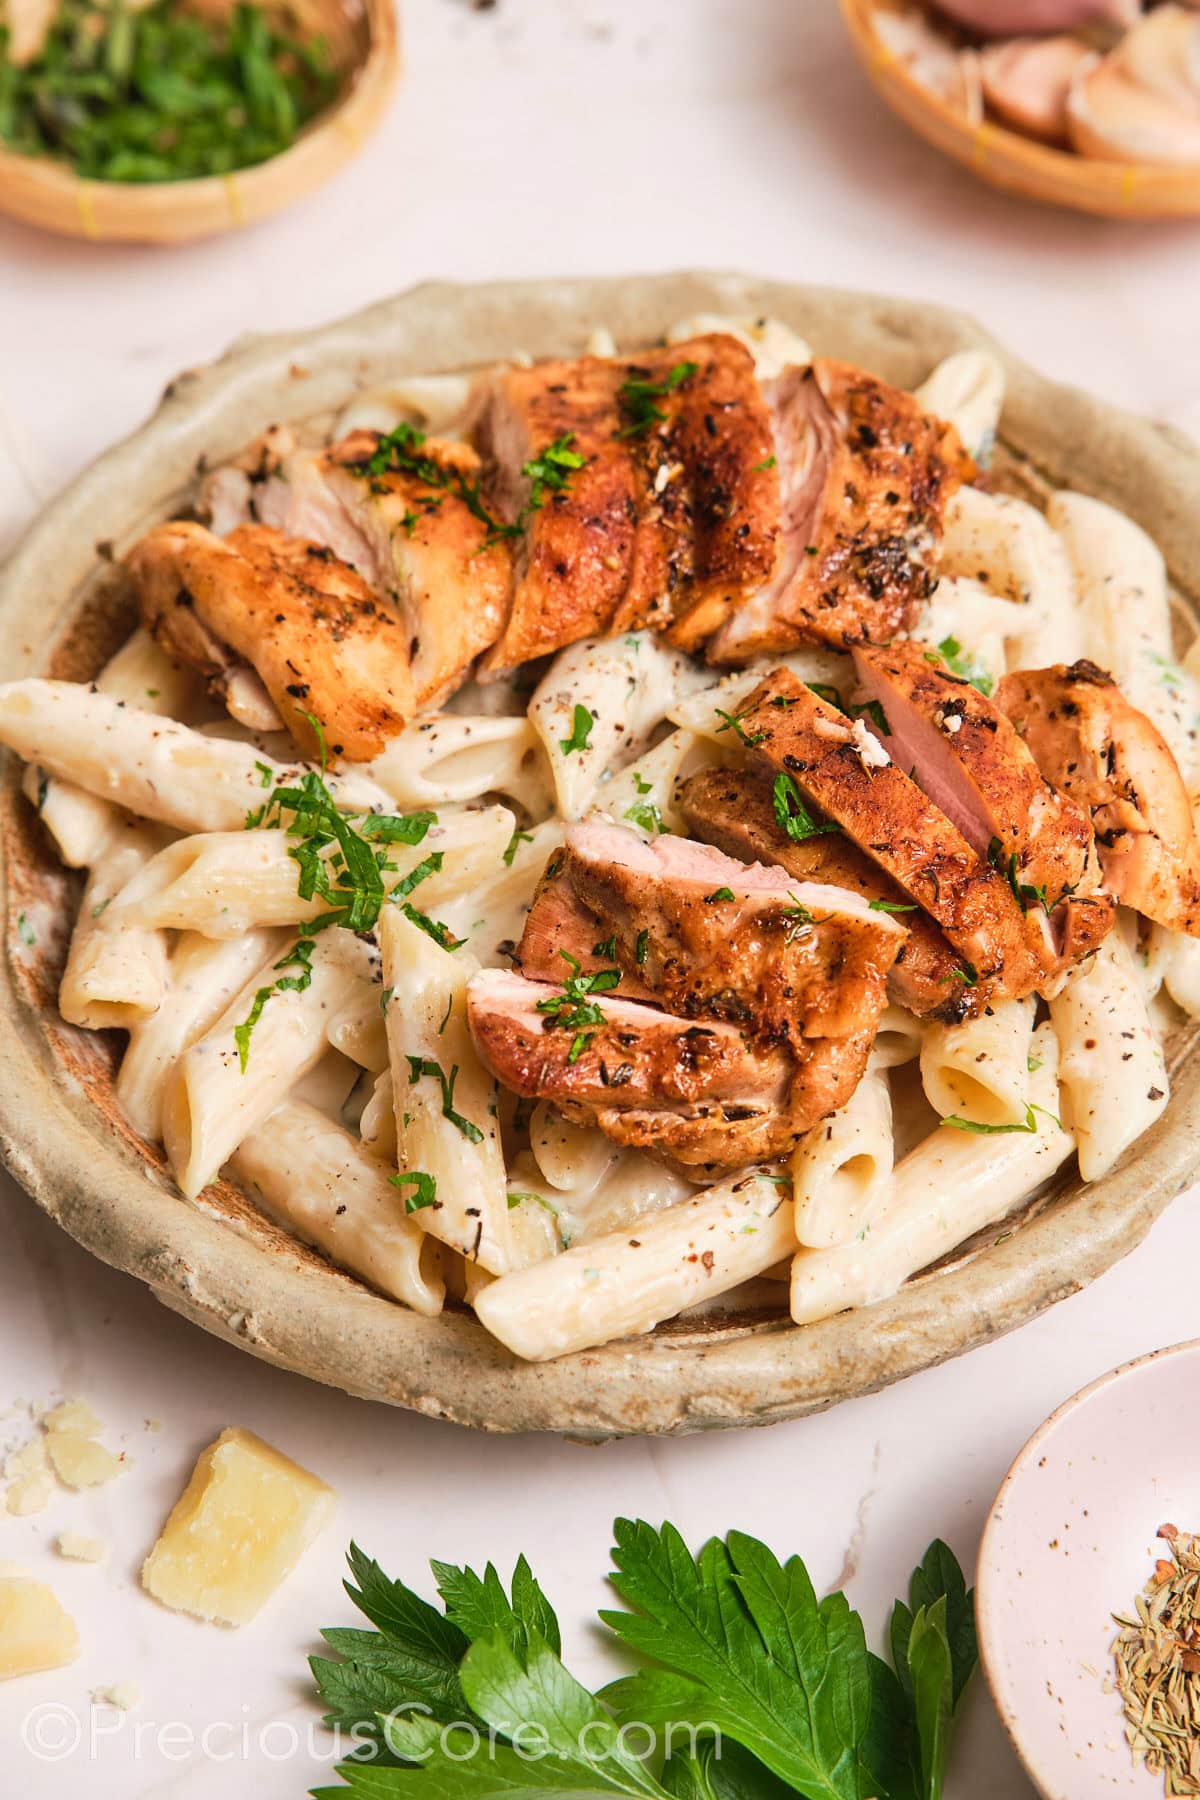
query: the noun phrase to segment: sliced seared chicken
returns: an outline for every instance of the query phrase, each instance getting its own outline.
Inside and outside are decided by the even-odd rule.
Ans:
[[[879,649],[856,648],[854,660],[861,687],[876,705],[867,716],[892,758],[905,768],[978,854],[1003,873],[1023,911],[1039,913],[1057,947],[1069,944],[1072,961],[1090,953],[1113,926],[1116,905],[1110,894],[1101,893],[1090,816],[1076,800],[1047,783],[1033,755],[1002,710],[971,683],[948,670],[938,654],[910,641]]]
[[[201,487],[200,504],[203,518],[217,536],[224,537],[240,524],[258,522],[257,493],[281,468],[296,449],[295,435],[287,426],[272,425],[230,462],[219,466],[207,475]]]
[[[379,603],[363,578],[325,547],[292,539],[263,526],[241,526],[223,541],[198,524],[177,522],[153,529],[130,551],[127,562],[139,590],[146,624],[176,655],[182,654],[180,636],[172,629],[174,612],[194,613],[207,633],[254,667],[281,718],[307,756],[317,757],[321,746],[309,714],[322,726],[330,754],[353,761],[373,759],[414,712],[407,638],[392,610]]]
[[[908,930],[887,978],[888,997],[914,1013],[951,1023],[974,1015],[985,1007],[990,990],[982,981],[970,987],[958,977],[962,961],[938,926],[906,894],[842,833],[826,833],[793,843],[776,820],[770,782],[738,770],[709,768],[698,771],[683,784],[678,803],[692,834],[744,861],[756,861],[781,867],[796,881],[831,884],[857,893],[887,910]]]
[[[483,664],[484,672],[497,674],[584,637],[675,622],[674,637],[685,648],[695,648],[729,608],[769,577],[775,566],[778,530],[778,481],[770,419],[748,350],[732,337],[716,334],[646,354],[638,360],[587,358],[504,371],[496,377],[478,438],[493,471],[491,501],[510,523],[522,522],[511,611],[503,635]],[[536,495],[529,468],[560,442],[582,461],[556,489]]]
[[[800,842],[821,828],[808,811],[809,804],[835,824],[939,924],[961,959],[954,979],[971,983],[981,980],[1016,998],[1036,990],[1058,965],[1035,914],[1023,912],[1006,878],[981,858],[952,823],[899,768],[860,718],[854,721],[823,701],[786,668],[772,672],[738,713],[739,732],[753,766],[771,770],[782,828]]]
[[[883,643],[914,622],[935,581],[934,563],[946,502],[972,468],[952,428],[926,415],[912,397],[848,364],[817,359],[810,367],[787,370],[765,389],[774,413],[782,498],[782,552],[775,576],[734,612],[708,644],[709,660],[729,664],[814,641],[836,644]]]
[[[477,657],[495,641],[505,618],[511,580],[511,550],[490,528],[479,495],[480,460],[469,446],[402,432],[387,438],[360,430],[324,452],[297,452],[257,490],[257,517],[283,531],[328,545],[370,582],[381,602],[394,610],[407,637],[416,709],[435,707],[461,684]]]
[[[1174,756],[1152,721],[1128,703],[1109,674],[1088,661],[1039,670],[1014,672],[1003,678],[996,697],[1031,751],[1044,775],[1090,810],[1103,877],[1119,901],[1168,927],[1200,937],[1200,851],[1190,799]]]
[[[739,862],[713,847],[669,835],[650,842],[624,827],[595,819],[569,829],[564,849],[551,858],[514,961],[527,977],[561,981],[564,949],[590,970],[606,963],[621,970],[623,996],[635,988],[685,1018],[727,1022],[760,1039],[798,1044],[804,1037],[840,1037],[875,1029],[885,1001],[888,973],[904,941],[904,930],[857,895],[836,886],[796,881],[781,868]]]
[[[606,993],[588,997],[585,1020],[563,1002],[563,988],[490,969],[473,977],[468,987],[468,1014],[476,1047],[483,1061],[506,1088],[524,1096],[552,1099],[568,1116],[595,1123],[615,1141],[659,1150],[684,1163],[738,1166],[758,1157],[782,1154],[804,1130],[843,1103],[861,1077],[869,1050],[870,1036],[805,1043],[798,1056],[781,1045],[759,1046],[735,1027],[715,1021],[700,1023]]]

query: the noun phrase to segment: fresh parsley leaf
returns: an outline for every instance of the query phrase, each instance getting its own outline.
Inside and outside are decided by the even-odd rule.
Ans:
[[[893,1668],[872,1657],[872,1714],[867,1758],[879,1788],[893,1800],[941,1800],[952,1724],[977,1659],[973,1596],[950,1549],[936,1539],[910,1580],[909,1605],[897,1599],[890,1624],[889,1645]]]
[[[891,736],[890,727],[883,706],[878,700],[873,699],[862,703],[851,703],[848,709],[849,715],[856,719],[865,715],[871,719],[880,735]]]
[[[804,684],[827,704],[842,712],[846,710],[840,690],[835,686],[821,682],[811,681]],[[789,704],[795,704],[793,699]]]
[[[776,467],[777,463],[777,459],[775,455],[770,455],[758,464],[753,466],[752,472],[762,472]]]
[[[267,1004],[276,994],[287,991],[304,992],[312,983],[311,959],[315,946],[312,937],[301,937],[292,948],[272,967],[277,971],[296,967],[299,971],[298,975],[280,975],[274,982],[259,988],[254,995],[250,1011],[244,1021],[234,1029],[233,1034],[238,1053],[240,1073],[244,1074],[248,1065],[251,1036]]]
[[[906,913],[918,910],[916,904],[892,902],[883,898],[876,898],[869,901],[869,909],[887,913]]]
[[[406,1197],[405,1210],[409,1214],[437,1205],[437,1184],[434,1176],[424,1171],[410,1171],[391,1175],[388,1179],[391,1184],[399,1188],[413,1186],[414,1192]]]
[[[460,947],[467,940],[456,938],[449,928],[442,921],[436,920],[417,908],[410,902],[405,902],[400,908],[407,919],[425,933],[444,950],[452,951]]]
[[[941,1124],[963,1131],[979,1134],[1036,1133],[1038,1128],[1034,1105],[1027,1104],[1024,1122],[996,1125],[974,1121],[955,1115],[943,1116]]]
[[[951,673],[966,681],[986,697],[991,697],[995,684],[994,679],[981,664],[975,662],[956,637],[949,635],[937,645],[937,653],[927,652],[925,660],[933,664],[940,661],[948,667]]]
[[[539,1001],[536,1010],[546,1016],[548,1030],[563,1029],[572,1031],[575,1035],[568,1053],[568,1062],[574,1065],[587,1048],[595,1033],[587,1028],[603,1025],[605,1016],[602,1010],[589,996],[614,989],[621,981],[621,971],[615,967],[602,969],[586,975],[582,974],[580,961],[563,949],[559,954],[568,965],[570,971],[564,982],[562,993]]]
[[[807,1800],[858,1800],[872,1792],[862,1758],[870,1707],[870,1672],[862,1624],[839,1593],[818,1604],[804,1565],[796,1556],[781,1565],[763,1544],[735,1532],[723,1543],[711,1539],[694,1560],[675,1528],[617,1520],[614,1586],[630,1611],[600,1614],[626,1646],[660,1666],[617,1681],[602,1692],[621,1719],[661,1723],[685,1718],[702,1719],[743,1746]]]
[[[485,528],[485,545],[517,535],[525,528],[522,520],[506,523],[495,518],[484,505],[479,482],[469,480],[463,472],[451,465],[444,465],[425,452],[426,434],[407,421],[401,421],[392,431],[381,436],[371,456],[347,465],[354,473],[380,486],[387,473],[402,473],[424,484],[431,493],[416,496],[417,503],[423,507],[450,494],[458,498]]]
[[[773,802],[776,821],[789,838],[798,842],[823,834],[840,831],[840,826],[834,821],[817,822],[807,810],[794,778],[786,772],[780,772],[775,779],[773,789]]]
[[[656,424],[665,422],[666,415],[654,402],[667,397],[698,371],[698,363],[683,360],[672,367],[663,381],[655,383],[632,375],[618,390],[618,399],[623,415],[629,423],[618,433],[619,437],[626,438],[641,434]]]
[[[37,943],[36,933],[24,910],[18,913],[17,924],[17,933],[19,941],[27,947],[31,947]]]
[[[424,1077],[431,1077],[440,1084],[443,1116],[471,1143],[478,1144],[484,1140],[484,1133],[478,1126],[454,1109],[454,1092],[459,1070],[459,1065],[452,1065],[448,1076],[439,1063],[431,1059],[408,1056],[409,1086],[415,1085]]]
[[[387,986],[382,989],[379,1004],[380,1015],[386,1019],[387,1010],[396,990],[391,986]]]
[[[542,507],[546,493],[562,492],[568,485],[570,474],[586,465],[586,457],[570,449],[576,438],[573,433],[567,433],[557,439],[522,467],[522,475],[532,484],[520,523],[524,524],[528,516]]]
[[[614,962],[617,956],[616,935],[614,932],[609,938],[593,945],[592,950],[592,955],[603,960]]]
[[[725,722],[717,728],[717,736],[729,729],[733,731],[743,745],[752,747],[764,741],[768,734],[762,731],[750,734],[745,731],[742,721],[752,709],[748,704],[737,713],[731,714],[720,708],[715,708],[715,715]]]
[[[581,752],[590,748],[590,734],[594,724],[594,716],[588,708],[580,703],[575,703],[570,737],[559,740],[562,751],[566,754]]]
[[[649,930],[642,930],[638,934],[636,941],[635,958],[638,965],[642,966],[646,963],[649,943]]]
[[[660,810],[657,804],[639,799],[622,814],[623,818],[634,823],[650,835],[664,834],[667,829]]]
[[[964,961],[962,964],[953,966],[947,979],[957,980],[966,986],[973,987],[978,984],[978,973],[973,964]]]
[[[651,781],[644,779],[636,769],[632,771],[636,790],[639,795],[644,795],[652,792],[653,784]]]
[[[510,1600],[495,1566],[489,1561],[481,1578],[471,1569],[433,1560],[431,1566],[448,1617],[471,1641],[499,1634],[517,1655],[523,1657],[540,1642],[557,1655],[562,1651],[558,1620],[523,1554],[514,1568]],[[519,1199],[542,1199],[536,1195],[519,1195]]]
[[[520,842],[533,842],[532,834],[518,828],[513,831],[508,844],[503,854],[502,860],[507,867],[512,867]]]
[[[712,903],[724,901],[733,901],[735,897],[733,890],[726,885],[715,890],[706,897],[706,903]]]

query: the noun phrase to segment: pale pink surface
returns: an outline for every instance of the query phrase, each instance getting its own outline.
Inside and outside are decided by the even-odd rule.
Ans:
[[[1162,1779],[1134,1766],[1125,1740],[1121,1698],[1103,1686],[1112,1672],[1113,1611],[1130,1613],[1158,1555],[1167,1551],[1154,1541],[1158,1527],[1169,1520],[1185,1532],[1200,1529],[1200,1437],[1195,1430],[1200,1341],[1156,1352],[1105,1375],[1059,1408],[1022,1449],[1000,1491],[981,1542],[977,1602],[982,1661],[999,1711],[1030,1776],[1046,1800],[1087,1800],[1102,1795],[1161,1796]]]

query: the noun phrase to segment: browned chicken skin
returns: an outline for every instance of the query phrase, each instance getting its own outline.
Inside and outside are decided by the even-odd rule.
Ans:
[[[565,949],[588,970],[608,963],[622,969],[621,995],[646,995],[683,1017],[727,1022],[763,1041],[798,1042],[805,1037],[844,1036],[875,1029],[885,1000],[888,972],[904,941],[904,931],[884,915],[871,916],[861,901],[832,888],[794,882],[783,869],[741,864],[716,849],[671,836],[649,843],[624,827],[593,820],[569,830],[565,849],[550,859],[513,962],[533,979],[562,980]]]
[[[738,770],[702,769],[687,779],[677,800],[692,834],[745,861],[756,860],[781,866],[798,881],[826,883],[847,888],[897,909],[893,915],[908,931],[887,978],[888,995],[893,1001],[918,1015],[956,1022],[982,1011],[992,990],[982,980],[969,987],[956,976],[962,960],[938,926],[901,889],[842,833],[828,833],[794,843],[777,824],[769,781]]]
[[[290,539],[265,526],[241,526],[223,541],[199,525],[180,521],[151,530],[131,551],[126,561],[140,593],[147,626],[179,651],[179,640],[167,629],[172,610],[192,611],[212,635],[255,668],[283,721],[309,757],[319,755],[320,742],[308,714],[321,722],[330,753],[353,761],[374,758],[414,712],[407,637],[397,617],[378,603],[368,583],[324,546]]]
[[[552,1100],[567,1116],[595,1123],[616,1142],[656,1150],[686,1165],[740,1166],[756,1158],[783,1154],[801,1133],[847,1099],[865,1069],[871,1036],[804,1043],[798,1055],[780,1045],[759,1045],[733,1026],[715,1021],[696,1022],[608,993],[593,997],[594,1015],[582,1034],[551,1011],[563,989],[489,969],[472,978],[468,988],[469,1022],[480,1058],[504,1086],[519,1094]]]
[[[1103,877],[1119,901],[1170,928],[1200,936],[1200,850],[1190,798],[1174,756],[1153,723],[1126,700],[1108,673],[1082,660],[1072,665],[1011,673],[1001,681],[996,698],[1028,746],[1044,775],[1090,810]]]
[[[1055,971],[1057,960],[1033,914],[1023,913],[1005,877],[980,858],[952,824],[892,761],[859,719],[853,723],[784,668],[772,673],[738,712],[739,728],[753,766],[771,770],[781,788],[781,802],[794,811],[796,798],[809,803],[837,824],[939,924],[960,957],[958,980],[987,982],[1015,998],[1036,990]]]
[[[819,359],[809,367],[788,369],[766,388],[775,418],[783,506],[781,558],[774,578],[738,608],[708,644],[709,660],[729,665],[812,641],[835,644],[884,643],[913,624],[935,581],[933,557],[941,531],[946,502],[973,469],[952,429],[923,413],[913,397],[848,364]]]
[[[1070,795],[1051,786],[1002,709],[968,681],[948,671],[936,652],[914,642],[899,642],[884,649],[857,648],[853,657],[861,688],[876,704],[871,725],[895,761],[905,768],[974,849],[1005,876],[1022,910],[1039,915],[1056,947],[1070,946],[1071,961],[1090,953],[1113,926],[1116,902],[1100,889],[1090,816]]]
[[[496,377],[478,441],[493,468],[490,499],[507,520],[516,521],[528,506],[531,484],[524,467],[562,439],[585,462],[527,515],[518,549],[511,612],[502,636],[481,667],[484,674],[499,673],[586,636],[649,627],[668,628],[684,647],[697,647],[728,608],[770,576],[775,564],[778,532],[778,487],[770,418],[748,350],[735,338],[714,334],[628,359],[585,358],[504,371]]]

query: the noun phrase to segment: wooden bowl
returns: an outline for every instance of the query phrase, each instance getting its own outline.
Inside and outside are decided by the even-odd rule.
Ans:
[[[931,144],[992,185],[1040,201],[1112,218],[1135,219],[1200,216],[1200,167],[1171,167],[1091,160],[1067,150],[1041,144],[989,119],[973,125],[947,101],[922,85],[880,37],[874,23],[879,12],[925,10],[914,0],[839,0],[854,48],[872,83],[894,111]]]
[[[192,180],[146,184],[83,180],[64,162],[18,154],[0,145],[0,211],[58,234],[93,240],[171,244],[201,238],[256,222],[289,205],[331,178],[356,154],[381,121],[399,73],[399,53],[395,0],[288,0],[289,19],[302,37],[325,35],[336,67],[345,71],[342,89],[332,105],[308,124],[287,150],[263,163],[231,174]],[[233,0],[200,0],[206,14],[231,12]]]
[[[160,1158],[124,1123],[111,1093],[119,1039],[65,1027],[54,1003],[78,882],[61,870],[11,768],[0,785],[0,885],[6,955],[0,958],[0,1154],[41,1207],[98,1257],[143,1279],[166,1304],[222,1338],[274,1363],[357,1394],[489,1430],[554,1430],[586,1439],[776,1422],[870,1391],[1005,1333],[1084,1285],[1132,1248],[1200,1164],[1200,1057],[1190,1030],[1169,1047],[1174,1089],[1168,1110],[1107,1178],[1085,1189],[1069,1170],[1024,1208],[875,1306],[797,1328],[786,1315],[786,1296],[757,1312],[708,1312],[663,1325],[653,1333],[543,1364],[521,1364],[462,1310],[428,1320],[380,1297],[284,1235],[228,1183],[214,1183],[194,1205],[178,1195]],[[928,305],[728,276],[699,275],[421,288],[319,331],[257,339],[173,383],[154,419],[86,472],[48,508],[0,576],[0,678],[46,673],[89,678],[130,628],[129,600],[97,545],[123,550],[135,536],[188,502],[198,469],[234,454],[267,422],[328,421],[360,388],[410,374],[495,362],[520,348],[539,356],[579,354],[591,327],[605,324],[629,348],[657,340],[672,322],[701,312],[778,316],[827,354],[857,362],[911,388],[947,353],[992,342],[971,320]],[[1032,497],[1067,483],[1123,507],[1158,539],[1173,573],[1183,636],[1193,634],[1200,603],[1200,451],[1181,437],[1049,382],[999,350],[1009,381],[996,465],[1008,487]],[[21,942],[20,917],[36,923],[37,945]]]

